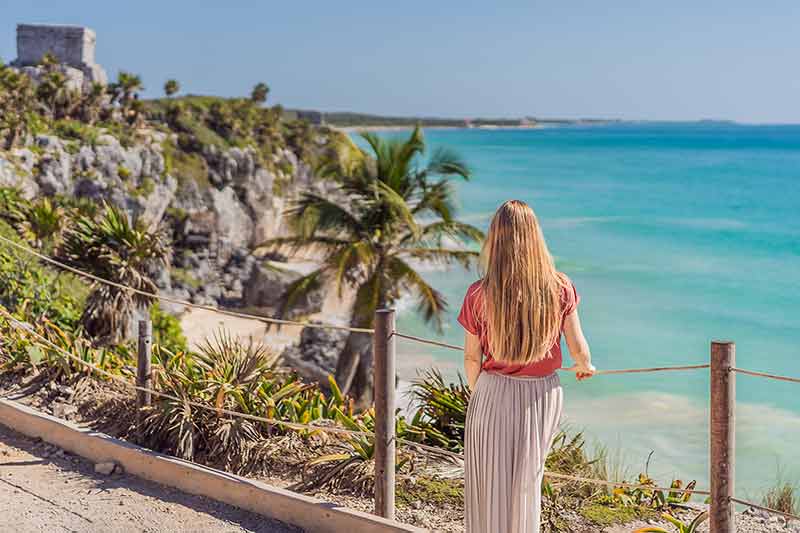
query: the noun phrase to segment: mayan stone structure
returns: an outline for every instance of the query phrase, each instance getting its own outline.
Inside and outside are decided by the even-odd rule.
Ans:
[[[107,76],[101,66],[95,63],[95,47],[96,37],[94,31],[88,28],[76,26],[18,24],[17,29],[17,58],[12,65],[19,67],[32,67],[38,64],[46,53],[52,53],[61,64],[82,71],[86,83],[97,82],[107,84]]]

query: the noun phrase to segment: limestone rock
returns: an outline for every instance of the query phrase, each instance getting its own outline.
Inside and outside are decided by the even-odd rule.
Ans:
[[[302,276],[298,272],[280,269],[274,266],[261,264],[253,267],[250,276],[244,284],[243,300],[246,305],[262,308],[273,311],[278,308],[281,296],[290,284]],[[297,317],[309,315],[321,311],[324,297],[322,289],[318,289],[311,292],[297,301],[288,317]]]
[[[348,336],[348,331],[306,327],[301,332],[299,343],[287,347],[282,354],[283,363],[295,370],[298,374],[306,380],[327,384],[328,376],[335,374],[338,358],[344,346]]]
[[[113,462],[103,462],[95,464],[94,468],[94,472],[102,475],[109,476],[115,473],[123,473],[124,469],[119,465]]]
[[[251,243],[253,227],[253,222],[241,203],[232,187],[226,187],[221,190],[212,189],[210,193],[212,209],[216,215],[216,233],[218,237],[218,248],[217,255],[219,263],[226,263],[234,248],[248,247]]]

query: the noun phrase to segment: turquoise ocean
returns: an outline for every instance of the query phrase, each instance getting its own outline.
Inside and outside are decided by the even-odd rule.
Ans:
[[[609,369],[707,363],[711,339],[735,340],[738,367],[800,377],[800,126],[755,126],[720,123],[635,123],[595,126],[573,126],[523,130],[426,130],[429,147],[444,146],[458,151],[472,167],[474,178],[457,184],[460,219],[486,229],[492,213],[502,201],[513,198],[527,201],[537,212],[558,267],[573,279],[581,296],[580,315],[598,369]],[[561,374],[565,390],[565,425],[584,432],[588,442],[607,446],[632,477],[642,470],[651,451],[650,473],[661,481],[697,479],[701,486],[708,482],[708,370],[603,376],[578,384],[570,373]],[[779,476],[788,482],[800,482],[800,385],[739,375],[737,379],[737,494],[750,497],[761,494]],[[399,302],[398,330],[461,345],[464,333],[455,320],[465,291],[478,274],[455,268],[424,270],[425,277],[447,296],[451,308],[441,335],[420,320],[410,299]],[[397,350],[401,378],[411,379],[422,369],[435,365],[453,380],[461,367],[461,353],[400,340]]]

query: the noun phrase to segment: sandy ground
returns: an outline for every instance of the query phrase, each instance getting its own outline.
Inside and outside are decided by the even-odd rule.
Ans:
[[[73,532],[255,532],[296,533],[302,530],[208,499],[188,494],[125,474],[109,476],[96,475],[91,463],[50,446],[27,438],[0,426],[0,531],[23,533],[68,531]]]
[[[181,316],[181,325],[190,345],[195,347],[203,343],[205,339],[222,329],[239,338],[260,341],[279,352],[298,340],[303,327],[283,325],[279,329],[272,325],[267,332],[266,324],[258,320],[233,317],[202,309],[190,309]],[[330,290],[327,294],[320,313],[312,315],[307,319],[338,325],[348,325],[350,308],[354,295],[346,293],[340,299],[336,291]],[[281,264],[281,266],[305,274],[310,272],[316,265],[311,261],[293,261],[288,264]]]

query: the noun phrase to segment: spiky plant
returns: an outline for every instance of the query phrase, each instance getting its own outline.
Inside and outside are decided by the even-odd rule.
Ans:
[[[138,221],[131,222],[126,213],[114,206],[107,204],[98,220],[84,215],[79,216],[65,233],[59,251],[59,256],[70,265],[121,285],[149,293],[156,293],[158,288],[153,278],[158,268],[168,265],[169,247],[161,232],[148,230]],[[117,287],[95,282],[87,299],[81,321],[87,333],[101,344],[116,343],[132,335],[134,315],[138,312],[143,314],[153,298]]]
[[[796,486],[779,480],[776,485],[770,488],[764,496],[762,501],[763,505],[782,512],[790,514],[797,514],[798,505],[795,494],[797,490]]]
[[[467,179],[471,173],[461,158],[447,150],[436,150],[424,166],[420,160],[426,147],[421,128],[416,128],[406,140],[388,139],[368,133],[363,134],[373,157],[363,152],[359,162],[346,173],[331,169],[337,190],[333,195],[323,195],[310,191],[304,192],[286,215],[294,231],[293,236],[269,240],[268,246],[320,252],[322,258],[320,267],[290,285],[284,293],[279,313],[284,314],[306,293],[324,285],[332,286],[341,296],[346,288],[354,289],[355,295],[350,324],[355,327],[372,327],[375,310],[390,306],[404,293],[412,293],[417,299],[419,311],[427,321],[440,325],[446,309],[445,297],[425,281],[415,267],[418,263],[460,264],[466,267],[474,266],[478,251],[464,249],[463,245],[479,241],[484,237],[479,229],[455,219],[454,195],[450,179],[456,177]],[[371,336],[353,332],[348,338],[337,365],[336,379],[345,393],[354,397],[362,407],[371,401]]]
[[[459,452],[463,450],[465,425],[467,407],[470,397],[470,390],[459,373],[458,383],[445,383],[444,379],[438,369],[431,369],[412,384],[410,395],[414,403],[418,408],[410,424],[409,432],[421,442],[443,447],[452,451]]]
[[[0,62],[0,138],[4,149],[9,150],[24,141],[31,124],[30,117],[38,107],[32,82],[29,76],[7,67]]]
[[[44,197],[22,206],[16,227],[21,236],[37,248],[44,248],[48,251],[53,246],[59,243],[66,225],[66,212],[62,207],[53,202],[50,198]]]
[[[108,92],[111,94],[111,103],[119,102],[122,109],[123,113],[127,118],[132,102],[135,101],[137,93],[144,89],[141,78],[137,75],[124,71],[120,71],[118,75],[117,81],[108,86]]]

